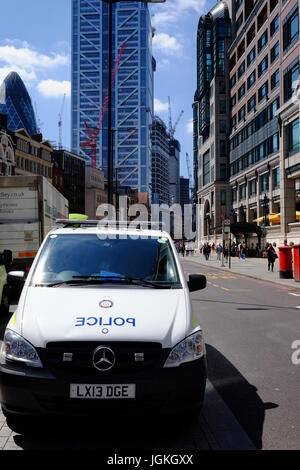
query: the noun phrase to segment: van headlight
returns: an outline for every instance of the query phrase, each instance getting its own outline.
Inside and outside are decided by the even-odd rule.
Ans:
[[[26,365],[32,367],[39,368],[43,367],[39,357],[34,347],[26,340],[21,336],[11,330],[7,329],[5,332],[4,339],[1,346],[0,353],[0,364],[5,364],[9,361],[12,361],[21,365]]]
[[[204,356],[205,352],[205,347],[204,343],[203,334],[201,330],[200,330],[185,339],[173,348],[168,357],[164,367],[176,367],[184,363],[193,361],[198,359]]]

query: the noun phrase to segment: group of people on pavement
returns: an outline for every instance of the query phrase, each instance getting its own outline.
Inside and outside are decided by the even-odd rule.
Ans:
[[[245,261],[246,256],[255,257],[259,257],[266,256],[268,261],[268,271],[274,271],[274,267],[275,261],[278,257],[276,250],[276,243],[266,243],[265,249],[261,249],[257,243],[256,248],[255,248],[253,242],[250,248],[248,248],[245,242],[240,242],[240,243],[233,241],[231,245],[231,255]],[[205,260],[208,262],[212,254],[216,253],[218,261],[221,261],[223,250],[224,252],[224,258],[227,262],[229,255],[229,249],[228,244],[224,243],[224,250],[221,243],[215,245],[215,243],[210,244],[207,242],[205,243],[200,243],[199,250],[201,254],[203,254]],[[189,244],[183,240],[176,244],[178,252],[184,256],[189,255]],[[287,245],[287,242],[285,241],[284,245]],[[194,253],[194,244],[192,250]]]

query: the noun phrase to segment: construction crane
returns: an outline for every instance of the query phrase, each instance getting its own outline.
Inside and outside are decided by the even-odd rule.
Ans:
[[[35,114],[37,126],[37,132],[40,133],[41,133],[41,129],[43,125],[43,123],[42,123],[38,114],[37,104],[35,101],[34,104]]]
[[[97,140],[107,108],[109,99],[109,89],[107,89],[98,120],[96,126],[93,130],[89,127],[87,122],[84,123],[85,129],[89,139],[85,142],[81,144],[81,148],[91,148],[91,166],[96,169],[97,144]],[[112,72],[111,87],[113,89],[116,77],[123,53],[126,47],[125,41],[121,46]]]
[[[179,115],[174,126],[173,127],[172,118],[172,113],[171,100],[169,96],[168,99],[169,117],[169,132],[171,141],[174,138],[175,132],[180,121],[184,113],[184,111],[182,110]]]
[[[63,97],[63,100],[60,112],[58,118],[59,137],[59,149],[61,150],[63,148],[62,139],[62,118],[65,102],[66,96],[66,92]]]

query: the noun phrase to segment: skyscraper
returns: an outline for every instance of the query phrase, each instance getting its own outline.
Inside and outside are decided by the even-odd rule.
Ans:
[[[230,211],[229,188],[228,183],[229,153],[227,143],[227,138],[230,131],[229,106],[229,68],[227,58],[227,52],[232,40],[230,11],[231,1],[220,1],[205,15],[201,16],[198,27],[197,38],[197,89],[195,95],[193,107],[194,113],[194,170],[195,186],[199,203],[203,204],[204,214],[198,224],[198,238],[208,237],[214,227],[220,227],[222,223],[222,218],[229,215]]]
[[[113,23],[112,32],[113,62],[117,71],[112,92],[112,115],[114,167],[118,169],[118,178],[122,186],[129,186],[140,191],[148,191],[151,180],[151,143],[150,136],[153,110],[152,87],[153,74],[152,65],[152,30],[150,16],[147,5],[141,2],[122,1],[113,4]],[[94,149],[97,167],[101,167],[107,176],[108,146],[108,121],[107,104],[109,45],[109,24],[108,5],[105,1],[93,0],[72,0],[72,150],[78,154],[86,156],[88,166],[91,162],[93,149],[87,144],[91,135],[97,135]]]
[[[152,126],[152,201],[157,204],[169,204],[169,135],[165,124],[158,116],[154,116]]]
[[[4,80],[0,88],[0,113],[7,115],[7,126],[9,130],[14,131],[24,128],[30,136],[38,133],[35,115],[32,105],[31,99],[23,82],[19,75],[15,72],[11,72]]]

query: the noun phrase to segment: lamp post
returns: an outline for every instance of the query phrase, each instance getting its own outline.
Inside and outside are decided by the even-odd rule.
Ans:
[[[265,193],[265,195],[263,200],[264,214],[264,227],[269,226],[269,222],[267,218],[267,210],[269,202],[269,199]]]
[[[112,188],[113,174],[113,166],[112,161],[113,157],[112,152],[112,138],[113,138],[111,129],[112,127],[112,33],[113,15],[113,11],[112,5],[120,0],[102,0],[107,3],[109,7],[109,50],[108,67],[109,71],[108,82],[108,163],[107,167],[108,175],[108,203],[112,205],[112,196],[113,192]],[[132,0],[139,3],[165,3],[166,0]]]

